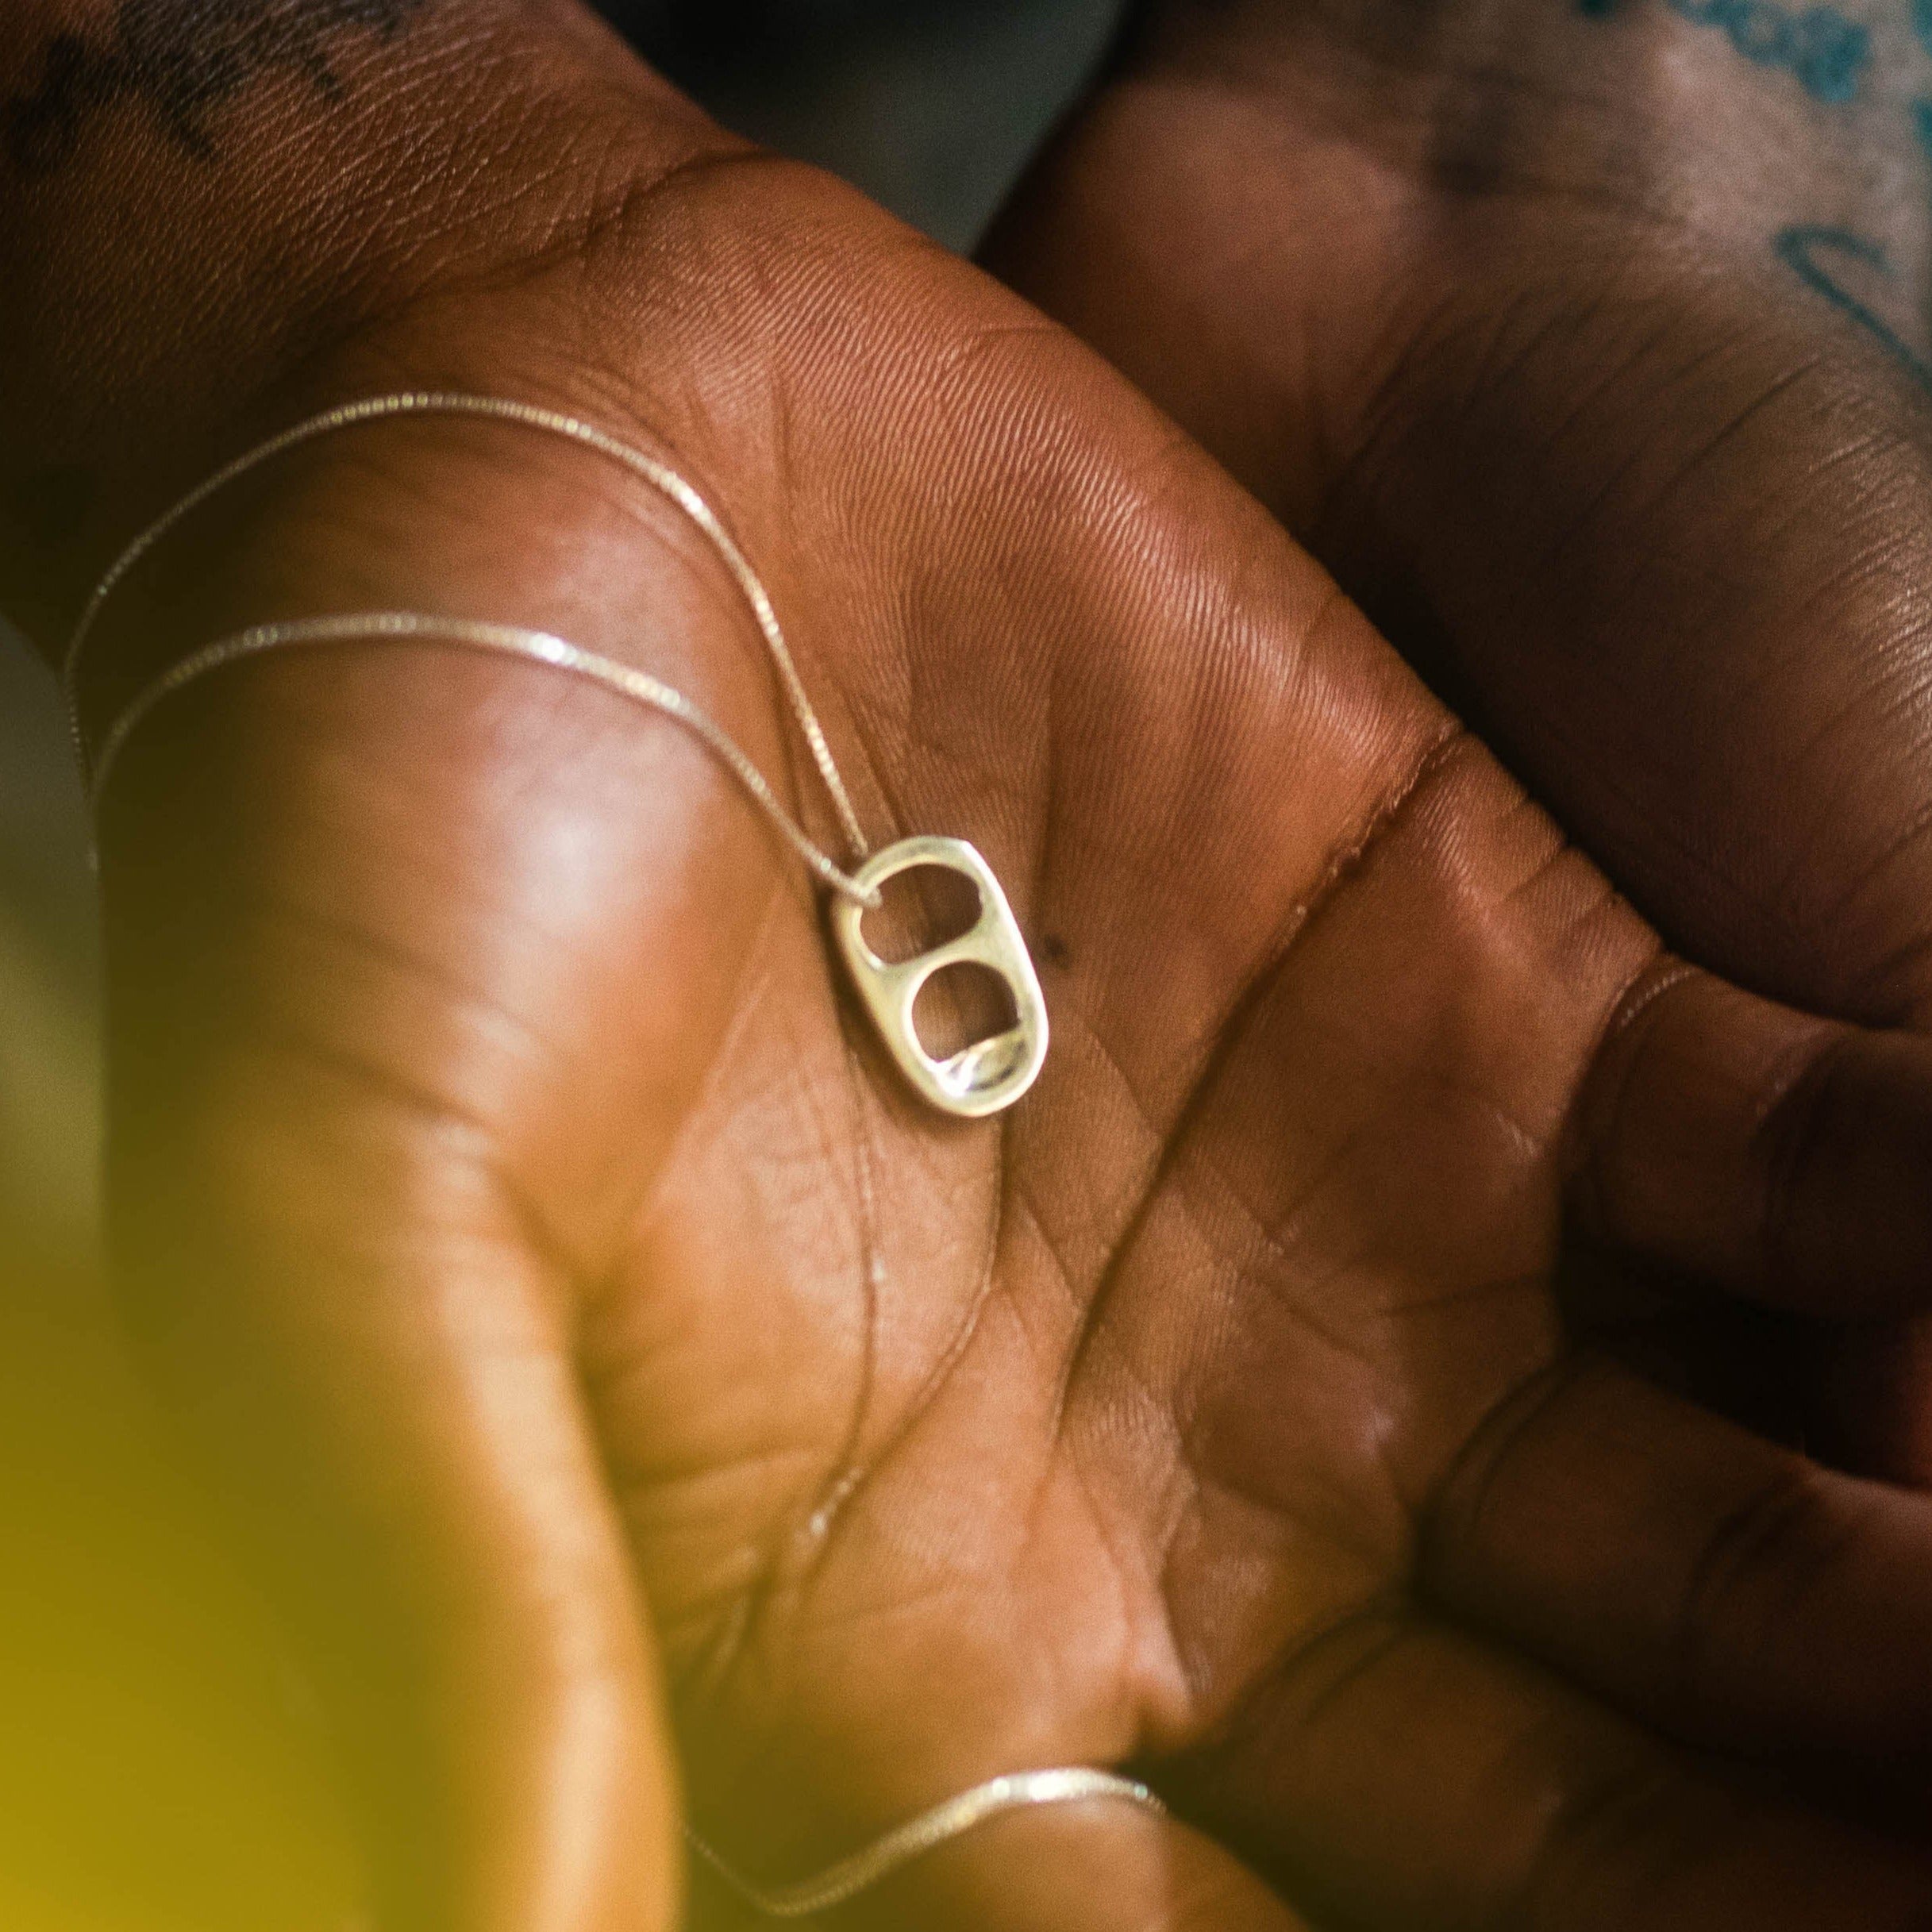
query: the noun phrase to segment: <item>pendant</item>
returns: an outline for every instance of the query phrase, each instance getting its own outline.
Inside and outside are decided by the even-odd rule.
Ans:
[[[1020,1099],[1033,1084],[1046,1059],[1049,1025],[1043,995],[1027,946],[997,878],[976,849],[963,840],[922,835],[900,841],[873,855],[854,875],[854,883],[868,894],[903,872],[936,866],[969,879],[979,895],[980,914],[969,931],[922,954],[893,964],[879,959],[862,937],[863,906],[842,895],[831,904],[833,926],[856,989],[895,1060],[915,1089],[934,1107],[955,1115],[976,1118],[999,1112]],[[956,964],[970,964],[994,972],[1008,989],[1017,1018],[1012,1027],[940,1060],[927,1053],[915,1030],[913,1008],[922,988],[936,973]]]

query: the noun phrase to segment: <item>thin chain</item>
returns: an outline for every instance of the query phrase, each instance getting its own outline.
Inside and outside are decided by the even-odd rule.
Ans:
[[[360,425],[406,417],[461,417],[497,421],[533,429],[576,443],[618,464],[677,505],[700,529],[728,568],[752,612],[853,856],[862,862],[870,850],[763,581],[706,500],[683,475],[656,458],[572,416],[521,402],[464,394],[414,392],[371,398],[336,407],[293,426],[225,465],[144,530],[109,568],[88,600],[69,644],[64,664],[64,686],[77,758],[85,777],[90,764],[81,725],[79,679],[87,647],[105,606],[127,575],[155,546],[206,502],[248,474],[295,448]]]
[[[693,1848],[739,1896],[764,1916],[781,1919],[803,1918],[845,1903],[937,1848],[1000,1815],[1027,1807],[1102,1799],[1124,1800],[1163,1817],[1166,1808],[1147,1786],[1117,1774],[1088,1768],[1068,1768],[1001,1776],[950,1798],[806,1880],[765,1888],[743,1878],[695,1832],[686,1831]]]
[[[644,672],[545,633],[512,626],[412,613],[386,612],[350,614],[261,625],[201,648],[148,685],[116,718],[105,737],[89,780],[90,799],[97,808],[123,746],[152,710],[185,686],[224,666],[280,648],[318,647],[376,640],[429,641],[521,658],[575,673],[671,717],[691,730],[719,757],[814,874],[831,888],[869,908],[879,897],[861,887],[788,815],[760,772],[709,714],[675,689]]]

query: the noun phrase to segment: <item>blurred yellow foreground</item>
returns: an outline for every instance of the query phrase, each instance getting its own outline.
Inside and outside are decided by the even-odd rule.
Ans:
[[[360,1925],[356,1868],[322,1740],[265,1610],[235,1569],[125,1356],[93,1257],[98,1110],[90,893],[77,788],[69,776],[50,678],[0,634],[0,1926],[6,1932],[348,1932]]]

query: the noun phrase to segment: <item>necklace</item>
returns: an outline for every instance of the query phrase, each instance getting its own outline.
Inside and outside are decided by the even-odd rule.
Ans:
[[[763,581],[708,502],[686,478],[661,460],[576,418],[521,402],[460,394],[409,393],[352,402],[306,420],[231,461],[140,533],[107,570],[87,603],[65,655],[64,682],[78,760],[97,805],[128,738],[157,706],[192,683],[227,665],[273,651],[387,641],[429,641],[523,659],[581,676],[683,724],[718,756],[752,802],[833,897],[829,923],[850,979],[883,1042],[914,1090],[937,1110],[969,1118],[991,1115],[1011,1106],[1030,1088],[1044,1064],[1050,1036],[1045,1000],[1025,940],[997,876],[967,840],[921,834],[872,852]],[[248,474],[296,447],[367,424],[407,417],[458,417],[499,421],[565,439],[615,462],[677,506],[702,533],[748,603],[852,857],[844,868],[810,838],[746,754],[702,707],[659,679],[544,632],[399,610],[348,614],[257,625],[195,650],[144,688],[111,722],[94,753],[83,734],[79,689],[87,647],[107,602],[136,565],[195,510]],[[864,914],[880,905],[882,888],[901,875],[927,867],[954,873],[975,889],[979,912],[968,931],[911,958],[889,963],[864,938]],[[941,1059],[929,1053],[918,1036],[914,1009],[933,976],[957,965],[989,971],[1004,983],[1015,1015],[1011,1026]]]

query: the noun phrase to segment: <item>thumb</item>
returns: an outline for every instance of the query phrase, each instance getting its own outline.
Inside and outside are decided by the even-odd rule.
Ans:
[[[361,1074],[287,1043],[209,1045],[179,1010],[154,1012],[156,948],[149,941],[139,976],[115,973],[111,1167],[117,1259],[136,1329],[312,1654],[367,1810],[381,1926],[392,1932],[656,1932],[675,1923],[679,1870],[672,1776],[648,1624],[572,1374],[563,1284],[461,1127],[408,1094],[373,1092]]]

